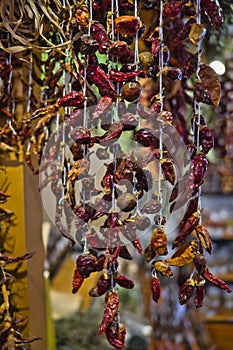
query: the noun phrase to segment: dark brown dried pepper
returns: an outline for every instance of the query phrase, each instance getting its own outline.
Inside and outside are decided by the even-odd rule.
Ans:
[[[160,283],[159,279],[157,277],[153,277],[151,283],[152,299],[156,302],[158,302],[161,294],[161,290]]]
[[[119,301],[119,297],[117,293],[113,291],[106,293],[105,306],[105,308],[101,324],[100,325],[97,332],[97,335],[99,335],[105,332],[110,324],[113,320],[115,316],[118,311]]]

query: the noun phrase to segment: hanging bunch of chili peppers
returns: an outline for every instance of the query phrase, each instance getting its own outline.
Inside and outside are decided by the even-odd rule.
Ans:
[[[231,292],[226,283],[212,274],[206,264],[205,252],[212,254],[211,236],[202,223],[201,190],[208,164],[207,155],[213,146],[213,135],[201,113],[201,103],[217,107],[220,99],[220,84],[217,74],[202,61],[201,45],[210,22],[219,30],[223,23],[222,11],[217,0],[196,0],[166,1],[90,0],[79,2],[74,1],[68,11],[64,5],[61,24],[62,34],[48,36],[47,41],[56,45],[56,49],[47,48],[43,61],[32,53],[30,61],[28,97],[31,102],[31,85],[33,81],[42,87],[41,106],[32,112],[32,104],[28,105],[27,113],[16,134],[26,146],[26,160],[33,173],[37,172],[31,158],[32,154],[37,154],[41,177],[40,188],[43,197],[43,190],[49,186],[55,200],[55,223],[60,231],[73,245],[77,242],[83,246],[83,253],[77,257],[73,280],[73,293],[77,292],[83,283],[93,272],[102,271],[97,283],[88,293],[93,297],[105,296],[105,309],[97,334],[105,333],[110,344],[119,349],[125,346],[125,326],[120,322],[118,286],[129,289],[134,287],[134,282],[118,271],[119,258],[132,260],[130,244],[151,264],[151,288],[153,301],[158,302],[161,294],[160,276],[173,277],[172,268],[193,264],[193,273],[180,289],[179,296],[180,305],[186,303],[194,292],[194,303],[197,308],[202,306],[205,282],[209,282],[226,291]],[[186,212],[179,226],[179,231],[172,243],[172,248],[177,250],[172,256],[168,256],[168,236],[166,232],[166,223],[178,210],[187,205]],[[145,106],[141,98],[143,81],[153,81],[153,89],[147,94]],[[185,144],[182,165],[176,157],[176,148],[181,138]],[[144,232],[151,233],[146,245],[140,239]],[[44,69],[45,79],[39,78],[36,66]],[[193,115],[188,122],[188,105],[193,108]],[[153,14],[151,23],[146,21],[147,11]],[[101,163],[101,171],[96,174],[97,165]],[[64,37],[67,44],[63,47]],[[34,125],[36,119],[40,120]]]

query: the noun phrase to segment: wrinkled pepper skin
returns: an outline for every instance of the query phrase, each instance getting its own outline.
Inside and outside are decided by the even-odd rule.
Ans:
[[[157,277],[153,277],[151,283],[152,299],[157,303],[159,300],[161,293],[160,281],[159,280]]]
[[[101,324],[100,325],[97,332],[97,335],[99,335],[105,332],[110,324],[113,320],[115,316],[118,311],[119,301],[119,297],[117,293],[112,291],[113,292],[109,292],[106,296],[105,304],[105,308]]]

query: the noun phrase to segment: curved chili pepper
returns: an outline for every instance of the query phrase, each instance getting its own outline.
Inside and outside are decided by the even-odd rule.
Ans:
[[[78,108],[80,108],[84,106],[84,96],[82,92],[72,91],[71,92],[62,97],[58,100],[58,107],[63,107],[72,106]]]
[[[116,57],[119,59],[121,63],[133,63],[134,61],[134,54],[132,50],[130,50],[130,49],[125,41],[114,41],[110,46],[108,51],[109,55],[111,55]]]
[[[109,72],[109,76],[112,81],[117,82],[124,82],[131,81],[137,77],[142,73],[142,70],[137,70],[130,72],[122,72],[115,69],[111,69]]]
[[[196,23],[196,19],[194,18],[190,18],[183,26],[181,30],[178,33],[176,37],[177,40],[184,40],[188,38],[189,34],[190,31],[193,24]]]
[[[195,286],[194,281],[191,279],[189,279],[185,281],[185,282],[181,287],[179,291],[179,296],[178,294],[179,302],[182,305],[186,303],[190,298]]]
[[[200,242],[202,247],[211,255],[212,251],[212,243],[210,235],[207,229],[203,225],[199,225],[199,226],[195,228],[195,232],[199,241]]]
[[[106,293],[109,289],[111,285],[111,280],[107,274],[102,274],[104,275],[101,275],[95,287],[94,287],[89,291],[89,295],[93,297],[98,297]]]
[[[105,308],[101,324],[100,325],[97,332],[97,335],[99,335],[105,332],[110,324],[113,320],[115,316],[118,311],[119,301],[119,297],[117,293],[113,291],[107,293],[105,303]]]
[[[205,18],[207,22],[215,25],[217,29],[221,29],[223,25],[224,21],[223,16],[223,12],[221,7],[218,1],[216,0],[201,0],[201,12],[204,18]]]
[[[127,289],[131,289],[134,288],[134,282],[130,279],[123,275],[118,272],[117,272],[114,277],[115,282],[122,287]]]
[[[159,300],[161,293],[160,281],[159,280],[157,277],[153,277],[151,283],[152,299],[157,303]]]
[[[228,286],[222,279],[218,278],[211,273],[208,268],[209,267],[205,267],[205,268],[202,274],[201,274],[204,279],[212,284],[217,287],[228,292],[229,293],[231,293],[231,289]]]
[[[137,34],[140,28],[140,22],[137,17],[131,16],[120,16],[115,19],[115,21],[116,31],[123,35],[128,36],[133,36]]]
[[[200,218],[200,216],[198,212],[195,212],[190,216],[176,238],[175,239],[173,243],[172,248],[174,248],[178,246],[182,243],[183,243],[187,236],[191,234],[194,229],[198,226]]]
[[[102,96],[108,96],[113,98],[114,99],[116,98],[117,94],[115,87],[111,81],[109,77],[100,67],[101,66],[97,66],[94,64],[90,64],[87,69],[87,77],[93,85],[94,83],[98,88]]]
[[[116,122],[111,125],[106,133],[102,136],[96,136],[95,138],[95,142],[98,143],[103,144],[101,143],[106,143],[113,140],[115,143],[120,136],[123,130],[123,126],[122,123],[118,122]]]
[[[197,212],[198,208],[198,198],[195,198],[191,199],[184,216],[183,217],[179,225],[182,230],[185,225],[187,221],[191,216],[193,214],[196,212]]]
[[[73,278],[72,281],[72,292],[73,294],[77,293],[77,292],[80,288],[84,280],[84,278],[79,272],[78,268],[76,268],[74,272]]]

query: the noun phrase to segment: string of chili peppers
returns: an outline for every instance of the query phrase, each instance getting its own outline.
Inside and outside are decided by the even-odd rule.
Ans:
[[[170,278],[173,274],[172,266],[180,267],[191,263],[195,265],[195,271],[180,289],[179,300],[181,304],[186,303],[195,289],[195,305],[200,308],[203,298],[203,285],[205,280],[230,293],[229,287],[221,280],[212,275],[207,268],[203,250],[211,253],[211,241],[209,233],[200,221],[200,204],[198,197],[207,167],[206,155],[213,145],[211,133],[199,111],[199,102],[217,105],[220,93],[211,94],[211,90],[217,91],[220,86],[217,78],[209,67],[200,63],[200,46],[205,30],[200,21],[200,11],[212,18],[218,27],[221,21],[216,1],[211,0],[194,2],[184,1],[160,1],[159,5],[150,1],[92,0],[73,5],[72,13],[67,13],[63,28],[70,40],[72,53],[72,62],[64,61],[64,52],[48,50],[48,56],[38,63],[49,73],[42,82],[33,70],[34,78],[44,89],[45,104],[32,113],[30,120],[26,122],[23,136],[26,141],[37,144],[40,136],[47,130],[50,136],[41,164],[41,173],[44,167],[45,173],[40,184],[41,191],[49,184],[56,201],[55,223],[61,232],[73,245],[77,242],[83,246],[84,252],[77,257],[73,280],[73,293],[77,292],[83,283],[93,272],[102,271],[97,284],[88,293],[94,297],[105,295],[105,307],[102,321],[96,334],[105,333],[110,344],[117,348],[123,348],[125,341],[125,326],[120,323],[118,287],[132,289],[134,282],[118,271],[119,257],[129,260],[133,258],[128,247],[129,241],[152,267],[152,298],[158,303],[160,293],[159,274]],[[167,147],[163,144],[165,137],[169,137],[167,129],[172,124],[174,111],[168,109],[167,80],[186,82],[195,73],[197,77],[194,90],[193,144],[186,146],[191,164],[181,180],[176,177],[177,169]],[[183,11],[189,20],[179,28],[179,40],[189,40],[196,48],[195,55],[185,55],[190,58],[185,67],[173,67],[169,57],[172,44],[165,34],[168,27],[176,18],[180,19]],[[188,202],[187,211],[180,224],[180,231],[171,246],[177,251],[168,258],[167,237],[164,228],[165,222],[163,216],[164,203],[162,182],[169,182],[171,213]],[[158,25],[149,29],[144,39],[148,46],[146,54],[140,56],[138,41],[143,30],[139,8],[153,8]],[[139,78],[144,78],[151,74],[160,88],[150,101],[151,111],[147,112],[140,103],[141,86]],[[99,178],[91,169],[93,153],[101,161],[105,162],[103,166],[104,174]],[[131,132],[131,141],[135,148],[123,152],[121,138],[127,132]],[[137,232],[145,232],[149,226],[152,233],[144,251]],[[155,161],[159,163],[159,173],[155,181],[147,165]],[[141,125],[141,120],[147,121],[155,120],[160,133]],[[71,91],[66,85],[68,81],[59,82],[65,71],[72,77]],[[52,121],[56,121],[56,130],[61,122],[61,132],[52,133]],[[139,147],[149,151],[140,158]],[[156,183],[157,187],[157,198],[151,192]],[[51,40],[57,43],[57,35],[52,35]],[[36,118],[40,119],[32,129],[32,124]],[[71,14],[73,21],[65,21]],[[197,238],[189,240],[193,232]],[[104,54],[105,62],[100,61]],[[70,224],[73,219],[75,228]],[[150,201],[145,196],[151,195]],[[61,64],[55,68],[57,62]]]

